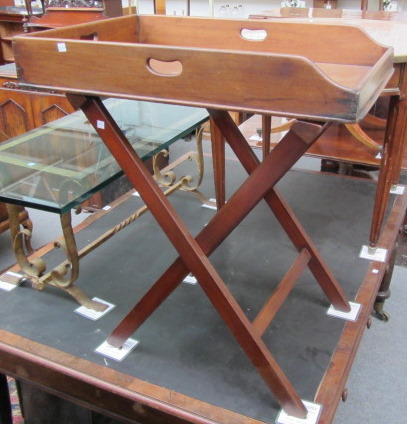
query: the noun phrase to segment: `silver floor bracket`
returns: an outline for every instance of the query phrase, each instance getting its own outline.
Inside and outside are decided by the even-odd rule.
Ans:
[[[401,185],[392,185],[391,190],[390,188],[390,193],[393,194],[402,195],[404,194],[405,186]]]
[[[328,315],[342,319],[350,321],[357,321],[358,316],[361,308],[361,304],[352,302],[349,302],[351,309],[349,312],[343,312],[336,309],[331,305],[327,312]]]
[[[125,341],[122,347],[117,348],[111,345],[106,341],[105,341],[99,346],[95,350],[95,352],[104,356],[115,360],[121,362],[141,341],[134,339],[130,338]]]
[[[99,298],[95,297],[91,299],[108,307],[102,311],[98,311],[88,308],[84,306],[80,306],[73,311],[84,317],[95,321],[99,319],[115,308],[115,305]]]
[[[379,248],[372,248],[366,245],[363,245],[360,252],[359,257],[365,259],[377,261],[381,262],[385,262],[386,260],[388,250],[387,249]]]
[[[9,271],[6,272],[0,276],[0,289],[4,291],[10,292],[21,284],[24,276],[21,274],[16,273]]]
[[[303,419],[288,415],[284,410],[281,410],[278,415],[276,420],[276,424],[314,424],[318,423],[319,417],[322,409],[322,405],[306,401],[302,401],[308,412],[307,417]]]

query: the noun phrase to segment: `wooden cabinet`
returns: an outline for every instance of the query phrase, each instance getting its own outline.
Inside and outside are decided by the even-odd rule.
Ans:
[[[34,122],[34,127],[38,127],[67,115],[73,112],[73,108],[64,95],[40,93],[30,94],[32,115]]]
[[[0,142],[24,133],[37,127],[73,112],[74,110],[64,95],[35,92],[21,89],[18,84],[15,74],[15,68],[14,64],[0,66]],[[0,233],[9,229],[8,212],[5,204],[0,202]],[[31,231],[32,224],[29,218],[27,211],[21,207],[19,218],[22,225]]]
[[[66,0],[55,0],[47,3],[60,6],[58,7],[50,7],[46,9],[44,14],[42,9],[33,9],[27,10],[23,7],[14,7],[14,0],[0,0],[0,65],[7,63],[14,62],[14,57],[12,45],[12,38],[26,31],[34,31],[93,21],[122,15],[122,6],[120,0],[108,0],[100,1],[100,7],[95,7],[93,1],[89,0],[84,0],[80,4],[84,7],[76,7],[77,2]],[[70,3],[74,4],[71,8],[66,6]]]
[[[59,118],[67,115],[73,112],[74,110],[64,95],[60,94],[38,92],[21,89],[16,78],[15,73],[14,64],[0,67],[0,142],[10,138],[21,134]]]
[[[55,28],[101,20],[111,17],[121,16],[123,12],[120,1],[114,1],[114,2],[105,0],[104,7],[96,8],[98,7],[48,7],[43,16],[31,16],[26,26],[28,32],[37,31],[46,29]]]
[[[14,0],[0,0],[0,65],[7,63],[14,62],[14,57],[12,45],[12,38],[24,32],[24,27],[30,16],[42,15],[42,8],[30,8],[29,12],[24,6],[18,7],[14,5]]]
[[[24,15],[19,13],[7,13],[1,10],[3,8],[0,8],[0,34],[1,56],[1,64],[12,62],[14,61],[14,58],[12,46],[12,38],[17,35],[23,33],[23,21],[28,17]]]

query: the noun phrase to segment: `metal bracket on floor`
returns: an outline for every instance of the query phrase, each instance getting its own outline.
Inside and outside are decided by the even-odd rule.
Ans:
[[[281,410],[276,420],[276,424],[314,424],[318,423],[318,422],[322,408],[322,405],[302,400],[303,403],[307,410],[307,414],[306,418],[299,418],[292,416],[288,415],[284,410]]]
[[[105,341],[95,349],[95,353],[97,353],[120,362],[141,342],[135,339],[129,338],[123,345],[123,346],[118,348],[111,345],[106,341]]]
[[[359,257],[363,259],[374,260],[374,261],[385,262],[386,260],[388,250],[383,248],[373,248],[366,245],[363,245],[360,252]]]
[[[80,306],[73,311],[84,317],[92,320],[95,321],[99,319],[115,308],[116,305],[96,297],[95,296],[92,300],[92,301],[106,306],[107,307],[103,310],[97,310],[89,308],[85,306]]]
[[[391,186],[390,192],[391,194],[402,195],[404,194],[405,187],[406,186],[402,185],[395,184]]]
[[[209,198],[207,201],[203,202],[201,206],[205,208],[211,209],[213,210],[217,210],[217,206],[216,199],[212,198]]]
[[[22,283],[24,279],[24,275],[16,273],[11,271],[8,271],[1,275],[0,276],[0,289],[9,292],[16,288],[17,287]]]
[[[342,319],[350,321],[357,321],[358,316],[361,309],[361,304],[352,302],[349,302],[351,309],[349,312],[345,312],[335,309],[332,304],[327,311],[328,315]]]

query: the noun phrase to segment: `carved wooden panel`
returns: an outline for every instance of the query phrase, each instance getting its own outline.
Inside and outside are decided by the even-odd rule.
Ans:
[[[65,96],[61,95],[45,95],[40,93],[31,94],[31,101],[33,117],[35,126],[38,127],[55,120],[65,116],[73,112],[74,110],[70,103],[68,101]]]
[[[34,127],[31,110],[30,99],[24,94],[10,90],[0,90],[0,139],[3,141],[8,138],[13,137],[28,131]]]

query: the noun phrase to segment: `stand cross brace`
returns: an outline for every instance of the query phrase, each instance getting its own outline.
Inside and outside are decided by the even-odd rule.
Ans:
[[[348,311],[349,305],[337,282],[333,279],[327,268],[320,259],[312,243],[305,235],[293,216],[285,223],[286,214],[292,214],[274,190],[274,186],[320,135],[325,127],[317,124],[305,123],[294,124],[302,129],[301,136],[295,130],[288,133],[283,141],[259,164],[250,147],[226,112],[214,110],[208,111],[250,175],[248,178],[195,239],[190,233],[171,204],[161,191],[126,138],[108,112],[99,98],[69,95],[71,102],[81,108],[142,198],[180,256],[150,289],[111,334],[107,341],[115,346],[120,346],[154,311],[180,283],[187,274],[192,272],[199,282],[202,288],[249,358],[286,412],[297,417],[304,418],[308,412],[294,388],[277,363],[254,326],[248,319],[210,262],[208,256],[264,197],[275,214],[280,214],[279,220],[284,223],[283,227],[300,250],[306,248],[311,257],[309,265],[317,280],[336,308]]]

